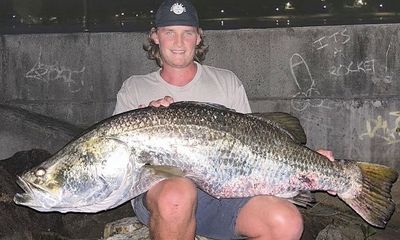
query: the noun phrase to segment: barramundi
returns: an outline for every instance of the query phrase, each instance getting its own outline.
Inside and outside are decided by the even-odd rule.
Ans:
[[[348,160],[331,161],[305,145],[306,137],[298,119],[286,113],[263,113],[243,114],[219,105],[199,102],[176,102],[167,107],[147,107],[130,111],[113,116],[95,124],[69,143],[43,163],[18,176],[17,182],[24,191],[15,195],[14,202],[44,212],[52,211],[65,212],[98,212],[116,207],[146,191],[159,182],[167,178],[179,176],[191,179],[198,187],[216,198],[233,198],[260,195],[271,195],[284,198],[291,198],[304,191],[332,191],[371,225],[383,228],[394,212],[395,204],[391,197],[391,187],[399,175],[395,170],[386,166],[371,163]]]

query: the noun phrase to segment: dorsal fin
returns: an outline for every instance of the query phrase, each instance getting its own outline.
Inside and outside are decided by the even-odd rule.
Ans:
[[[301,125],[299,119],[287,113],[279,112],[270,112],[268,113],[251,113],[250,115],[257,117],[258,119],[265,120],[269,120],[275,123],[280,127],[295,141],[301,144],[306,144],[307,141],[306,136],[304,130]]]
[[[195,105],[207,107],[211,107],[222,110],[233,111],[237,111],[233,109],[232,109],[220,104],[214,103],[205,102],[189,101],[178,101],[180,102],[175,102],[170,105],[172,105],[176,106],[183,105]]]

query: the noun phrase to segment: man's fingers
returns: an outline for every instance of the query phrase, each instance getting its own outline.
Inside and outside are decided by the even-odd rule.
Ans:
[[[149,104],[149,106],[158,107],[162,106],[167,107],[172,103],[174,102],[173,98],[169,96],[165,96],[165,97],[160,99],[151,101]]]
[[[174,99],[170,96],[166,96],[165,95],[164,100],[170,104],[174,102]]]
[[[337,195],[337,193],[333,191],[326,191],[331,195],[335,195],[333,196]]]
[[[331,161],[335,161],[333,154],[333,152],[329,150],[328,150],[321,149],[317,151],[318,153],[326,157]]]
[[[154,100],[150,102],[149,105],[150,106],[155,107],[159,107],[160,105],[160,104],[159,100]]]

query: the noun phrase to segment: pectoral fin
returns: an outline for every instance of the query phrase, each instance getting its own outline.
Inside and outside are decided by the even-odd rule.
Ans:
[[[179,168],[173,166],[155,165],[145,165],[144,167],[149,170],[155,175],[166,178],[177,177],[181,177],[185,176],[185,172],[183,171]]]
[[[130,195],[132,198],[138,196],[138,195],[147,191],[152,187],[163,180],[174,177],[182,177],[186,174],[180,169],[175,167],[170,166],[152,165],[144,165],[142,169],[139,174],[139,178],[138,182],[134,185],[130,191]]]

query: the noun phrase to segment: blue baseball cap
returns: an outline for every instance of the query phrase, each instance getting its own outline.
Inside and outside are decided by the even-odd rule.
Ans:
[[[165,0],[160,6],[155,16],[155,26],[157,27],[172,26],[177,25],[188,26],[199,27],[199,22],[197,12],[195,8],[189,0]]]

